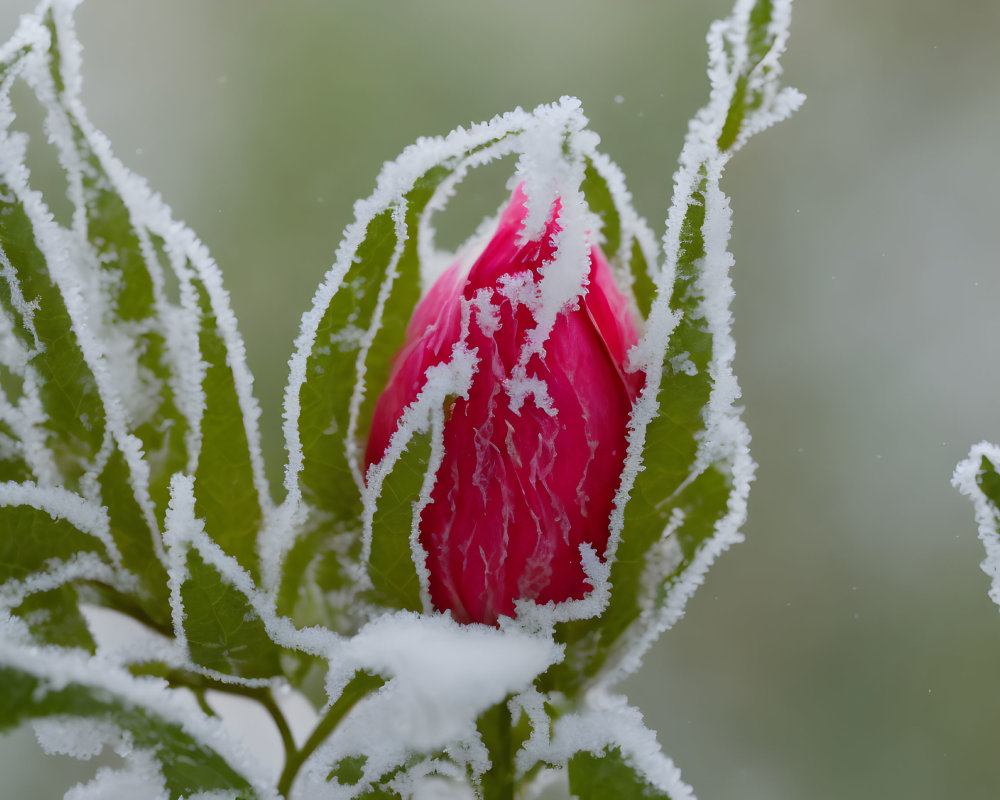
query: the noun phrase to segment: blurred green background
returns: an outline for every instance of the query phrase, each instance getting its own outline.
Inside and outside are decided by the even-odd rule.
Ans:
[[[786,80],[810,97],[803,110],[738,153],[724,183],[734,209],[737,364],[758,467],[744,543],[720,559],[675,629],[666,633],[626,688],[702,800],[770,800],[878,798],[994,800],[1000,791],[1000,614],[989,598],[970,504],[948,485],[953,466],[979,438],[1000,439],[1000,314],[997,131],[1000,127],[1000,5],[993,0],[798,0],[785,66]],[[580,97],[606,152],[624,169],[639,210],[660,234],[686,122],[707,97],[704,37],[711,19],[729,13],[729,0],[546,0],[381,2],[298,0],[88,0],[76,13],[86,61],[84,95],[93,122],[111,137],[118,155],[149,182],[208,245],[226,276],[254,369],[273,475],[280,475],[280,397],[298,318],[330,263],[355,199],[370,193],[379,167],[416,138],[570,94]],[[12,800],[54,797],[93,768],[62,759],[43,762],[29,730],[0,739],[1,795]],[[500,180],[469,191],[467,219],[455,216],[453,238],[500,202]],[[32,0],[2,0],[0,38],[6,38]]]

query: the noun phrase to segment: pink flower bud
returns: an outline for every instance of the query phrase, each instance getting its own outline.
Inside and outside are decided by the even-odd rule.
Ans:
[[[636,320],[627,299],[616,287],[609,265],[598,247],[591,247],[589,281],[581,298],[561,311],[540,355],[528,359],[526,375],[544,383],[544,391],[513,401],[509,382],[535,318],[526,300],[541,281],[540,269],[554,258],[560,203],[554,203],[543,235],[536,241],[518,244],[527,211],[523,192],[518,186],[492,238],[472,265],[459,261],[442,274],[416,308],[408,327],[405,345],[396,356],[386,388],[376,403],[366,455],[366,466],[381,459],[402,413],[423,387],[427,368],[447,360],[461,336],[463,299],[472,303],[467,346],[477,352],[478,364],[467,398],[456,398],[448,409],[444,431],[444,455],[430,500],[420,517],[420,540],[427,553],[431,599],[437,610],[450,610],[457,621],[496,624],[499,615],[514,616],[514,601],[522,597],[542,603],[582,598],[591,588],[581,563],[580,545],[587,542],[602,558],[607,547],[610,517],[626,451],[626,428],[632,405],[645,379],[642,373],[626,371],[627,351],[637,340]]]

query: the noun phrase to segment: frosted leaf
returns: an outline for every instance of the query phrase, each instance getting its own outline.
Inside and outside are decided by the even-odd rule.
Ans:
[[[249,686],[267,686],[270,678],[281,673],[279,642],[283,639],[282,628],[268,599],[259,593],[249,573],[205,534],[203,520],[196,518],[195,480],[177,473],[171,483],[171,500],[167,511],[164,538],[168,548],[168,579],[175,640],[190,656],[196,671],[226,683],[233,682]],[[299,643],[293,633],[290,641],[294,646]]]
[[[122,558],[111,535],[106,511],[63,489],[10,482],[0,485],[0,514],[4,518],[0,530],[0,610],[9,609],[24,620],[38,641],[92,649],[93,643],[85,621],[79,613],[74,582],[94,580],[123,592],[135,591],[136,577],[121,568]]]
[[[973,501],[979,539],[983,542],[987,557],[981,562],[981,569],[991,578],[989,597],[1000,607],[1000,478],[997,471],[1000,466],[1000,446],[983,441],[971,448],[969,456],[957,465],[951,483]]]
[[[0,95],[0,176],[30,229],[21,241],[34,242],[35,251],[4,254],[17,280],[33,279],[32,295],[39,295],[31,271],[41,260],[57,293],[40,294],[49,316],[64,304],[68,332],[48,331],[33,362],[43,363],[64,339],[77,348],[93,380],[94,409],[81,416],[95,427],[91,434],[91,467],[82,477],[84,489],[117,509],[126,493],[133,495],[137,513],[150,529],[150,547],[162,558],[157,519],[165,509],[169,477],[176,470],[191,470],[206,478],[199,504],[215,537],[250,569],[256,569],[255,534],[270,506],[257,435],[257,407],[234,318],[216,266],[193,234],[174,220],[162,202],[112,155],[109,143],[88,121],[79,98],[79,44],[75,39],[71,2],[42,3],[34,17],[24,17],[16,39],[29,43],[27,51],[11,53],[5,90]],[[9,129],[13,120],[7,95],[13,78],[23,78],[47,112],[46,127],[66,175],[74,211],[72,228],[64,229],[53,220],[38,195],[31,191],[23,164],[23,137]],[[177,299],[169,297],[167,272],[180,288]],[[45,408],[51,419],[58,408]],[[71,425],[73,416],[59,412]]]
[[[116,741],[119,735],[119,728],[108,720],[83,719],[69,716],[58,715],[54,717],[33,721],[33,726],[38,742],[46,753],[67,755],[82,760],[87,760],[100,754],[106,743]]]
[[[125,768],[116,770],[105,767],[99,769],[94,779],[84,784],[78,784],[66,792],[62,800],[135,800],[139,798],[146,800],[170,800],[171,796],[166,787],[163,775],[152,760],[137,753],[131,755]]]
[[[51,520],[63,520],[76,529],[100,542],[110,562],[116,566],[121,566],[121,555],[110,533],[107,513],[103,507],[90,503],[78,495],[57,487],[43,488],[30,483],[19,483],[9,482],[0,485],[0,506],[7,508],[29,508],[44,512]]]
[[[695,800],[692,790],[681,778],[680,772],[669,758],[663,754],[655,736],[643,723],[641,713],[628,706],[625,697],[605,696],[591,696],[589,709],[562,717],[554,724],[551,744],[541,757],[551,763],[569,762],[570,789],[584,800],[596,799],[606,796],[608,791],[623,792],[634,787],[645,796],[661,797],[670,800]],[[595,762],[605,758],[613,760],[603,784],[600,768],[595,770]],[[623,766],[628,773],[622,775]]]
[[[611,523],[609,592],[597,595],[600,617],[566,624],[556,636],[568,645],[566,664],[551,671],[546,686],[575,687],[612,684],[636,668],[651,642],[683,614],[684,605],[717,555],[742,537],[738,530],[745,517],[746,501],[755,466],[748,453],[749,435],[734,404],[740,391],[731,369],[733,354],[730,269],[734,260],[728,249],[731,212],[719,182],[725,163],[751,132],[791,111],[802,97],[779,91],[779,57],[787,36],[790,2],[760,3],[739,1],[730,17],[714,24],[709,37],[711,98],[691,123],[681,156],[663,246],[663,264],[652,273],[656,291],[649,307],[645,331],[631,358],[631,365],[646,374],[646,384],[632,412],[627,459]]]
[[[94,751],[90,739],[97,731],[105,741],[111,732],[106,723],[113,722],[119,731],[115,746],[132,759],[140,750],[155,758],[165,778],[172,800],[199,788],[238,788],[262,799],[276,797],[268,787],[269,778],[236,740],[215,720],[206,716],[189,693],[170,689],[159,679],[137,678],[115,665],[94,659],[81,652],[27,644],[16,620],[0,616],[0,683],[4,688],[5,714],[0,727],[7,728],[26,718],[66,715],[96,721],[98,728],[78,722],[70,726],[43,726],[43,736],[51,747],[60,751],[86,754]],[[191,786],[192,779],[201,785]]]

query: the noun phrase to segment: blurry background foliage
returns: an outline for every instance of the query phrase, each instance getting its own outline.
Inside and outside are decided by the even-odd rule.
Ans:
[[[844,797],[994,800],[1000,781],[1000,616],[989,598],[970,504],[948,485],[951,470],[975,440],[1000,437],[998,213],[996,132],[1000,127],[1000,5],[993,0],[798,0],[785,67],[787,82],[810,96],[803,110],[738,153],[723,184],[735,209],[736,362],[758,467],[744,543],[720,559],[677,628],[664,636],[626,688],[702,800],[838,800]],[[281,476],[280,399],[298,320],[332,258],[355,199],[370,193],[379,167],[417,137],[570,94],[579,95],[605,150],[624,170],[640,211],[660,233],[687,119],[707,99],[704,36],[711,19],[729,13],[730,0],[318,2],[314,0],[88,0],[76,14],[86,57],[84,96],[93,122],[110,136],[117,154],[152,185],[207,244],[225,274],[255,374],[272,477]],[[58,758],[45,765],[29,730],[0,739],[0,769],[7,798],[53,797],[93,767]],[[500,202],[505,167],[472,184],[441,236],[451,245]],[[37,180],[61,215],[53,155],[37,144],[32,151]],[[34,0],[2,0],[0,36],[7,37]],[[39,129],[38,111],[21,102],[23,128]]]

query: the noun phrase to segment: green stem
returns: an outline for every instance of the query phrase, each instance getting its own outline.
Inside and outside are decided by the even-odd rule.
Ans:
[[[331,705],[301,749],[293,749],[289,753],[277,787],[279,795],[287,797],[294,779],[300,767],[313,752],[330,734],[353,706],[365,696],[383,686],[386,681],[379,676],[360,671],[351,679],[338,699]]]
[[[280,735],[285,753],[285,764],[277,788],[280,795],[286,798],[299,768],[313,752],[332,732],[343,718],[360,699],[384,685],[386,681],[379,676],[360,671],[350,680],[339,698],[329,708],[301,749],[297,748],[288,722],[269,689],[251,688],[217,681],[207,677],[179,670],[170,672],[167,678],[172,686],[185,686],[193,691],[200,706],[206,714],[214,716],[214,712],[206,700],[204,692],[208,689],[246,697],[257,701],[266,709],[272,718]],[[150,628],[170,637],[174,632],[153,620],[140,606],[112,588],[95,584],[93,588],[105,596],[115,599],[110,607],[125,608],[127,613]]]
[[[215,712],[208,703],[206,699],[204,690],[200,689],[194,689],[193,692],[202,711],[208,716],[215,716]]]
[[[286,718],[274,698],[270,690],[263,690],[255,697],[269,713],[274,721],[280,735],[285,753],[285,759],[286,763],[291,759],[296,750],[295,742]]]
[[[514,778],[514,756],[515,750],[512,733],[512,720],[506,699],[490,709],[480,717],[478,727],[489,750],[491,761],[490,769],[481,777],[482,800],[514,800],[515,783]]]
[[[285,753],[286,762],[293,758],[296,749],[292,732],[285,716],[276,702],[270,689],[266,688],[254,688],[225,683],[200,675],[179,670],[169,672],[166,677],[171,686],[182,686],[192,690],[202,710],[209,716],[217,716],[206,699],[206,691],[210,690],[251,699],[261,704],[271,716],[279,733]]]

